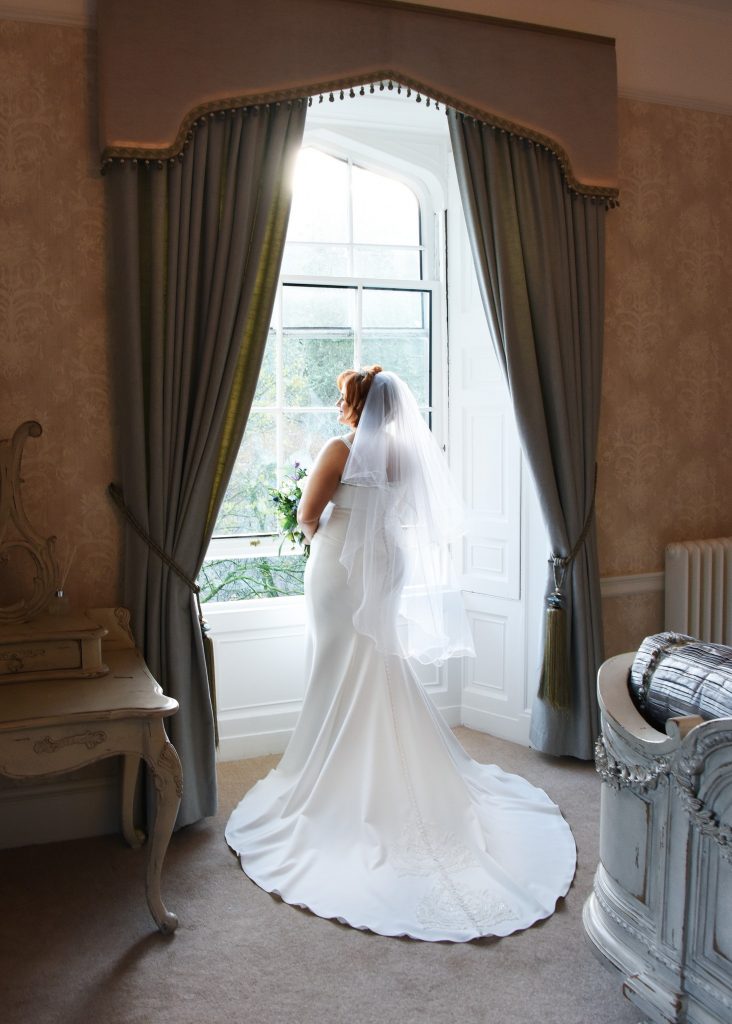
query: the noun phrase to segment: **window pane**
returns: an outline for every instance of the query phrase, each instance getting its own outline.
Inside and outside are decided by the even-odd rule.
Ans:
[[[354,288],[316,287],[287,285],[283,287],[283,328],[351,328],[353,324],[353,306]]]
[[[276,435],[275,416],[270,413],[252,411],[249,417],[243,440],[217,521],[214,534],[220,536],[277,531],[277,527],[268,488],[277,486],[276,457]]]
[[[423,276],[421,270],[421,254],[419,250],[411,249],[391,249],[379,247],[372,247],[366,248],[354,247],[354,275],[366,278],[383,278],[407,280],[420,280]]]
[[[285,247],[281,275],[324,276],[344,277],[349,275],[349,248],[345,245],[339,245],[316,243],[288,242]]]
[[[363,293],[363,308],[362,315],[364,328],[399,328],[422,329],[429,323],[429,293],[394,289],[378,289],[366,288]]]
[[[303,580],[306,561],[304,555],[284,556],[241,559],[215,559],[205,561],[197,580],[201,590],[201,602],[213,601],[217,602],[299,594],[303,594]]]
[[[288,241],[348,242],[348,163],[311,148],[303,148],[298,156],[293,185],[293,200],[288,228]]]
[[[354,364],[354,332],[319,331],[315,332],[284,332],[283,340],[284,403],[288,406],[334,406],[338,396],[336,380],[340,373]]]
[[[362,345],[362,357],[364,365],[379,363],[384,369],[397,373],[407,383],[420,406],[426,406],[430,403],[429,388],[429,334],[425,331],[370,329],[363,332]]]
[[[257,386],[253,401],[253,407],[274,405],[276,401],[276,342],[275,331],[270,327]]]
[[[217,536],[279,532],[269,488],[280,487],[297,461],[309,468],[326,440],[346,433],[336,418],[337,375],[354,364],[357,337],[362,365],[377,362],[401,375],[408,383],[425,415],[429,420],[431,292],[410,290],[397,282],[418,281],[423,276],[419,203],[415,192],[394,178],[359,168],[311,148],[301,151],[296,170],[293,204],[281,273],[323,279],[322,286],[284,285],[268,339],[248,425],[215,530]],[[280,556],[234,557],[206,561],[201,577],[205,600],[228,600],[302,592],[303,558],[284,553]],[[376,288],[336,287],[327,279],[352,275],[358,279],[387,279],[395,284]],[[307,412],[303,407],[328,409],[324,412]],[[278,309],[282,310],[281,336]]]
[[[348,432],[338,422],[337,411],[334,405],[333,412],[322,412],[284,413],[284,456],[287,471],[296,461],[307,467],[311,466],[320,450],[328,439]]]
[[[405,185],[394,179],[354,166],[352,170],[353,220],[353,242],[415,246],[420,244],[419,205],[415,193]]]

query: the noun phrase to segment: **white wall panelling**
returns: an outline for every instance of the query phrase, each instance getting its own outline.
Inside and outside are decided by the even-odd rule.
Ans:
[[[537,686],[536,663],[548,550],[543,525],[521,449],[508,390],[493,345],[481,301],[453,165],[448,166],[448,211],[449,401],[451,465],[467,507],[466,533],[459,553],[460,581],[476,641],[476,659],[461,662],[463,724],[519,743],[528,744],[530,712]],[[540,612],[529,609],[534,603]]]
[[[229,760],[283,752],[300,712],[307,682],[306,675],[308,661],[304,598],[286,598],[231,604],[208,605],[206,611],[215,646],[220,735],[220,759]],[[453,677],[447,667],[415,666],[416,674],[449,725],[460,724],[459,678]]]
[[[0,791],[0,849],[114,833],[121,830],[120,801],[120,778],[113,759],[103,762],[103,773],[77,779],[69,777],[50,782],[17,782]]]

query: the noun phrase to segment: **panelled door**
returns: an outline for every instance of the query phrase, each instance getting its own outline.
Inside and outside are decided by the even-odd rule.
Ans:
[[[528,743],[526,628],[521,551],[522,529],[522,455],[508,389],[495,353],[480,297],[454,170],[451,170],[448,221],[449,454],[452,473],[460,485],[467,512],[467,530],[456,556],[464,597],[474,635],[477,657],[462,661],[462,718],[465,725],[522,743]]]

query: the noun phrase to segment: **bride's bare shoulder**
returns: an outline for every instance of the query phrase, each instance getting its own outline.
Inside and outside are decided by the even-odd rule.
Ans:
[[[329,439],[323,446],[318,456],[317,462],[322,465],[335,466],[342,468],[347,461],[350,450],[349,437],[338,436]]]

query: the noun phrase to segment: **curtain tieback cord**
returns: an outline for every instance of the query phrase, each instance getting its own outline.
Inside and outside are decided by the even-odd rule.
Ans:
[[[130,525],[149,549],[181,579],[195,596],[199,621],[204,647],[204,652],[207,669],[217,747],[219,743],[217,716],[213,641],[209,634],[209,627],[204,617],[200,600],[200,587],[180,566],[150,535],[134,515],[125,501],[121,488],[113,482],[106,488],[112,500]]]
[[[571,566],[586,540],[594,518],[597,477],[597,464],[595,471],[591,504],[579,537],[567,556],[552,554],[549,559],[553,572],[554,588],[547,598],[545,639],[543,667],[538,697],[557,710],[567,710],[571,705],[571,683],[569,665],[564,587]]]
[[[121,489],[117,484],[111,482],[108,486],[108,493],[123,515],[146,545],[186,584],[196,597],[200,622],[203,628],[205,624],[200,603],[200,588],[196,582],[188,576],[175,560],[163,550],[161,546],[156,542],[139,522],[125,502]]]

